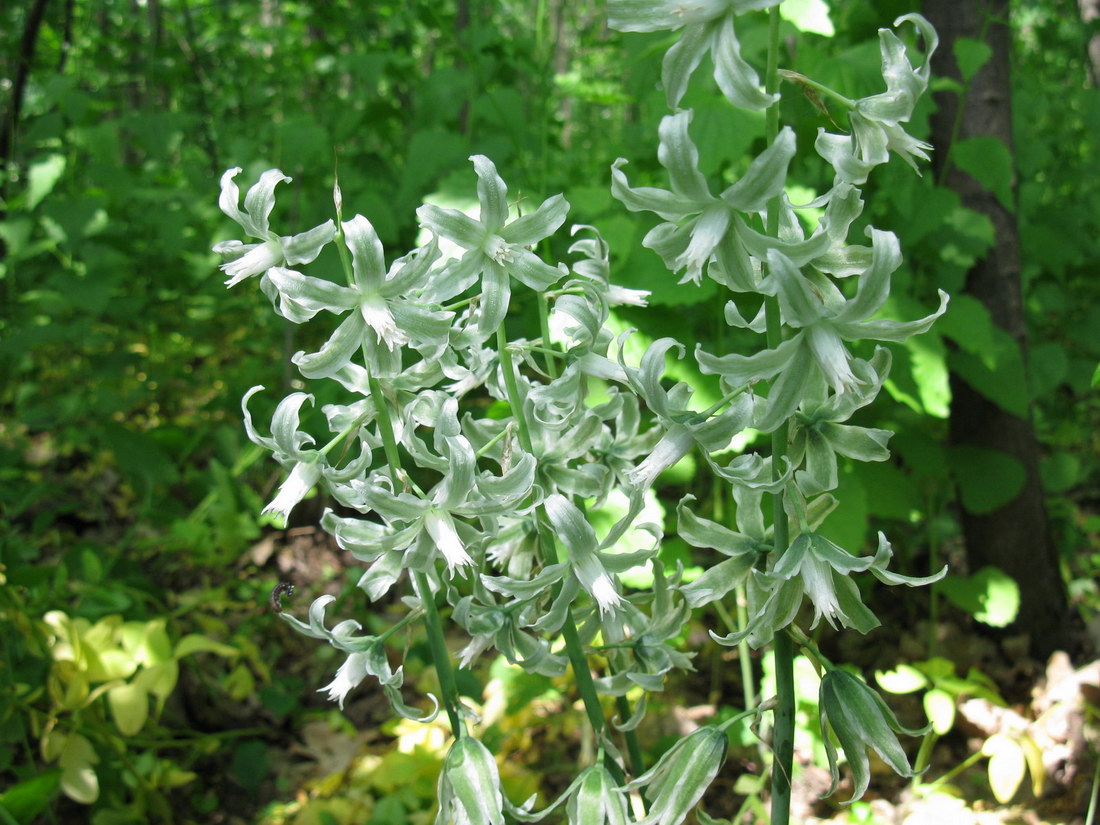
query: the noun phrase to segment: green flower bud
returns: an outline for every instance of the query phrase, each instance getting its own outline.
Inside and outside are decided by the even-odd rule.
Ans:
[[[855,788],[850,803],[861,798],[868,786],[870,777],[868,748],[872,748],[892,770],[900,776],[909,778],[918,774],[912,769],[895,733],[922,736],[930,730],[930,726],[917,730],[910,730],[900,725],[895,716],[877,692],[859,678],[844,670],[832,669],[825,673],[821,681],[819,697],[819,717],[832,777],[832,784],[826,795],[834,793],[839,780],[836,750],[828,733],[831,726],[852,770]]]

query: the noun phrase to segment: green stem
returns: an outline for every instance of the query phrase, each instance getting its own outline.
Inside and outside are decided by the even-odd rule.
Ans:
[[[789,825],[790,814],[794,735],[795,699],[793,672],[794,646],[789,635],[780,633],[775,636],[773,647],[777,705],[774,713],[773,746],[775,757],[772,775],[771,825]],[[769,28],[766,90],[769,94],[778,92],[779,11],[776,5],[769,11]],[[780,489],[772,495],[774,554],[777,559],[786,551],[788,544],[788,526],[783,493]],[[768,297],[765,306],[767,341],[769,348],[777,348],[783,339],[782,322],[778,298]],[[781,477],[783,459],[787,453],[788,427],[785,422],[771,435],[773,480]],[[767,108],[765,125],[768,146],[774,142],[779,132],[779,101]],[[768,203],[766,229],[768,236],[778,237],[780,205],[777,197]]]
[[[792,624],[786,628],[786,632],[792,639],[809,652],[825,671],[833,670],[835,667],[829,659],[822,654],[814,642],[796,626]]]
[[[949,781],[982,759],[984,755],[981,750],[978,750],[961,763],[957,765],[938,779],[925,787],[934,788]]]
[[[855,101],[813,79],[794,71],[781,70],[780,74],[782,78],[813,90],[840,103],[847,110],[854,109],[856,105]]]
[[[424,623],[427,634],[433,662],[440,684],[443,702],[455,737],[460,738],[465,733],[461,720],[459,695],[435,599],[427,575],[421,571],[412,571],[413,582],[424,612]],[[391,477],[395,485],[399,484],[401,463],[387,401],[378,380],[372,373],[368,375],[368,384],[375,407],[384,449]]]
[[[444,704],[455,738],[461,738],[465,733],[459,711],[460,703],[458,690],[445,641],[441,622],[430,583],[426,574],[420,571],[413,571],[413,579],[424,610],[424,621],[433,660],[439,681]]]
[[[572,667],[576,684],[584,705],[586,714],[598,740],[606,726],[602,709],[571,609],[567,609],[561,632],[565,643],[566,653]],[[521,446],[527,453],[534,454],[533,442],[528,424],[525,417],[515,367],[509,346],[505,324],[503,321],[497,331],[497,349],[509,403],[516,423]],[[547,526],[544,507],[540,505],[535,517],[539,552],[543,565],[562,561],[552,533]],[[618,783],[624,780],[621,770],[613,758],[607,757],[604,763]],[[555,587],[555,593],[560,588],[560,584]]]
[[[545,359],[547,372],[551,379],[557,378],[557,366],[554,358],[549,355],[560,355],[553,348],[550,335],[549,322],[549,314],[548,301],[545,295],[540,294],[537,298],[541,334],[543,347],[550,351]]]
[[[635,777],[640,776],[645,772],[645,763],[636,731],[632,729],[623,732],[626,743],[631,769]],[[625,722],[631,717],[632,711],[630,704],[624,694],[616,698],[616,705],[621,719]]]

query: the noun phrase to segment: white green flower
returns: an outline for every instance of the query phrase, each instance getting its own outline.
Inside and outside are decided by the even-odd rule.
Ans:
[[[680,282],[700,283],[704,267],[715,257],[724,273],[742,273],[750,266],[747,254],[730,229],[743,221],[741,214],[765,210],[768,201],[782,192],[789,162],[795,153],[795,136],[790,127],[784,127],[773,144],[752,162],[741,179],[725,189],[719,196],[714,196],[698,167],[699,155],[689,133],[692,112],[687,110],[663,118],[659,129],[660,141],[658,159],[668,172],[671,190],[649,187],[631,188],[621,168],[627,160],[620,158],[612,165],[612,192],[630,211],[653,211],[665,220],[646,235],[643,245],[657,252],[673,272],[686,271]],[[709,270],[708,275],[725,284],[726,279]],[[752,280],[741,275],[740,280]]]
[[[233,167],[222,175],[219,203],[221,210],[241,226],[249,236],[261,242],[248,244],[235,240],[220,242],[212,249],[226,261],[220,267],[227,276],[226,286],[231,287],[250,277],[262,275],[275,266],[304,264],[313,261],[321,251],[336,235],[335,225],[332,219],[299,235],[280,237],[269,229],[269,218],[275,202],[274,189],[279,182],[288,182],[292,180],[277,169],[267,170],[246,194],[244,212],[239,208],[240,192],[233,178],[242,171],[240,167]]]
[[[477,175],[480,218],[476,220],[458,211],[427,204],[416,210],[421,222],[435,234],[454,242],[467,252],[443,270],[431,295],[435,300],[444,300],[460,293],[481,278],[481,313],[479,329],[483,335],[494,332],[507,313],[511,293],[510,276],[534,290],[543,291],[562,277],[560,270],[543,262],[529,248],[555,232],[565,220],[569,206],[562,195],[556,195],[544,201],[536,211],[510,221],[506,185],[491,160],[481,155],[470,157]]]
[[[375,375],[400,371],[400,348],[410,346],[429,359],[438,355],[447,344],[453,314],[419,302],[416,296],[428,286],[431,276],[430,266],[439,256],[436,240],[396,260],[387,272],[382,246],[373,227],[365,217],[357,215],[342,224],[347,245],[352,255],[353,285],[346,287],[281,267],[273,268],[268,274],[270,288],[265,288],[280,314],[297,323],[310,319],[323,310],[336,314],[351,311],[318,352],[310,354],[299,352],[292,359],[304,376],[311,378],[333,377],[347,365],[360,348],[365,346],[372,357],[371,368]]]
[[[835,393],[858,392],[877,380],[877,374],[867,361],[853,357],[843,342],[860,340],[901,341],[927,330],[947,309],[948,295],[939,289],[940,305],[936,312],[914,322],[902,322],[871,319],[888,298],[891,273],[901,264],[900,248],[895,234],[872,229],[872,261],[859,277],[856,295],[849,300],[827,276],[813,269],[804,273],[775,248],[768,251],[768,262],[785,322],[798,331],[778,346],[747,357],[736,353],[717,357],[697,348],[696,357],[704,373],[721,374],[724,384],[732,389],[756,382],[776,378],[770,389],[766,411],[752,423],[760,431],[771,432],[794,413],[802,397],[803,389],[819,372]]]
[[[778,99],[778,95],[767,94],[761,90],[757,72],[743,59],[734,26],[734,17],[749,11],[766,9],[779,4],[780,0],[608,0],[609,27],[620,31],[647,32],[684,29],[680,39],[666,53],[663,63],[662,79],[669,107],[676,108],[687,88],[690,77],[707,53],[711,53],[714,66],[714,78],[723,93],[736,107],[755,110],[767,108]]]
[[[819,721],[833,781],[826,795],[832,794],[836,789],[839,779],[837,756],[830,730],[834,733],[848,761],[854,780],[853,794],[846,804],[859,800],[867,789],[870,779],[869,749],[873,749],[894,772],[905,779],[918,775],[912,768],[896,734],[903,733],[912,736],[922,736],[931,729],[931,724],[922,729],[910,730],[901,725],[880,695],[858,677],[838,668],[831,668],[822,677],[819,693]]]

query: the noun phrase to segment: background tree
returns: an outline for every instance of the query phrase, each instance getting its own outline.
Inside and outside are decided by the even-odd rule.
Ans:
[[[1010,73],[1012,43],[1008,0],[973,0],[964,3],[930,0],[925,5],[927,15],[939,31],[944,47],[933,58],[934,74],[959,80],[961,92],[950,90],[936,94],[937,111],[932,117],[932,141],[937,149],[934,159],[936,175],[960,195],[964,206],[989,217],[996,233],[992,248],[970,269],[966,281],[966,292],[981,301],[997,328],[1008,334],[1026,364],[1029,336],[1023,306],[1019,233],[1014,181],[1009,201],[952,162],[954,143],[974,137],[993,138],[1013,154],[1012,89]],[[1002,569],[1015,579],[1020,588],[1020,609],[1011,630],[1029,632],[1032,650],[1043,657],[1066,644],[1068,629],[1067,601],[1056,549],[1050,534],[1039,471],[1040,451],[1033,424],[1030,400],[1013,410],[993,400],[954,370],[951,375],[950,441],[953,446],[984,451],[961,453],[961,461],[983,461],[991,450],[1009,456],[1024,472],[1018,495],[990,512],[975,512],[964,505],[960,513],[971,569],[992,565]],[[965,84],[956,55],[969,41],[986,44],[991,52],[983,67]]]

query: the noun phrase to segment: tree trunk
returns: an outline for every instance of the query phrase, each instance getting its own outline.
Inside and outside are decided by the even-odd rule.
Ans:
[[[1087,69],[1090,83],[1093,88],[1100,87],[1100,32],[1095,32],[1088,39],[1085,45]],[[1082,21],[1087,29],[1091,28],[1100,17],[1100,0],[1078,0],[1078,4]]]
[[[933,60],[933,74],[961,79],[952,47],[960,36],[984,41],[993,51],[990,59],[974,78],[962,100],[951,91],[936,94],[937,111],[932,118],[937,177],[959,194],[965,206],[989,217],[995,229],[995,243],[984,259],[976,263],[967,275],[966,291],[985,305],[994,323],[1013,337],[1026,361],[1028,335],[1023,305],[1017,218],[973,178],[950,164],[950,142],[959,116],[958,139],[989,135],[1002,141],[1014,153],[1010,80],[1011,36],[1008,0],[927,0],[924,12],[939,32],[942,43]],[[1067,645],[1069,624],[1066,594],[1048,525],[1038,467],[1040,452],[1029,410],[1026,419],[1013,414],[987,399],[957,375],[951,374],[951,445],[971,445],[1006,453],[1021,463],[1027,473],[1024,487],[1013,501],[991,513],[975,514],[964,511],[960,514],[971,569],[993,564],[1014,578],[1020,587],[1020,610],[1008,633],[1029,633],[1032,654],[1043,657]]]
[[[26,87],[34,61],[34,57],[48,0],[35,0],[26,17],[18,54],[14,60],[13,71],[14,76],[8,104],[0,121],[0,183],[0,193],[6,193],[6,185],[10,172],[10,167],[15,155],[15,137],[24,101]]]

